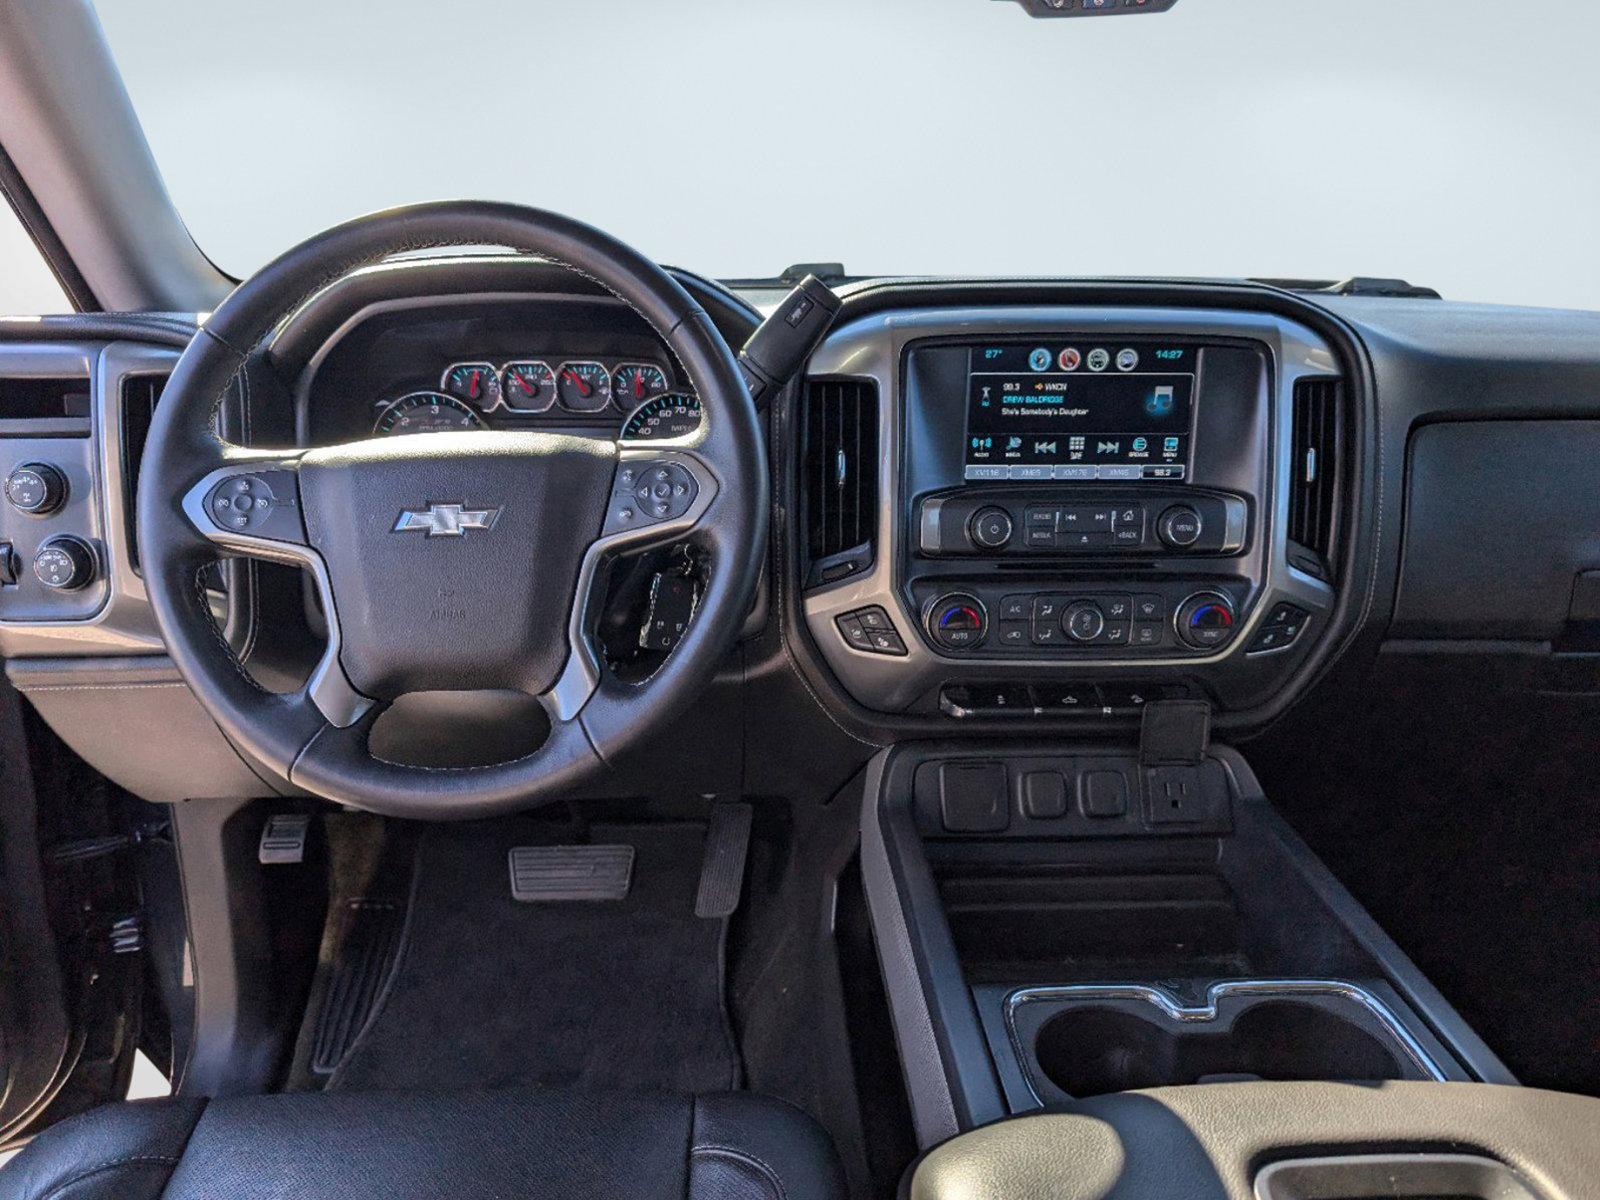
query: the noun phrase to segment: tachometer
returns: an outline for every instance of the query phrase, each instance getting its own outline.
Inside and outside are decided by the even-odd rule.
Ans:
[[[618,366],[612,376],[613,393],[619,404],[625,406],[637,405],[650,398],[667,391],[670,385],[662,368],[654,364],[630,363]]]
[[[599,412],[609,407],[612,399],[611,378],[609,371],[600,363],[589,361],[574,361],[562,364],[557,373],[558,394],[563,406],[571,411],[583,413]]]
[[[439,392],[421,391],[403,396],[385,407],[376,420],[373,430],[375,435],[394,435],[469,430],[487,428],[484,418],[471,405],[456,397]]]
[[[499,383],[497,371],[493,365],[485,362],[458,363],[447,368],[442,377],[441,388],[446,392],[465,400],[482,409],[491,409],[497,404]]]
[[[556,400],[556,376],[547,363],[539,360],[511,362],[502,369],[500,380],[500,393],[504,407],[513,412],[526,413],[546,412]]]
[[[701,424],[701,405],[697,397],[687,393],[668,393],[648,400],[633,411],[624,423],[621,434],[622,440],[657,440],[682,437],[694,433]]]

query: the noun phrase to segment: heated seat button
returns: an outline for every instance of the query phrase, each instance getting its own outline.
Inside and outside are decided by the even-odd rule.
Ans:
[[[836,624],[845,640],[852,648],[864,651],[871,651],[873,647],[869,636],[857,617],[850,615],[836,618]]]

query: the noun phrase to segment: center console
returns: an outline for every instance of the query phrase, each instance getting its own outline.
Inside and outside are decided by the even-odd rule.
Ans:
[[[1307,428],[1306,385],[1336,384],[1340,371],[1333,352],[1306,329],[1266,313],[1028,308],[906,312],[859,320],[833,333],[811,364],[812,379],[871,378],[877,389],[881,519],[869,568],[807,591],[802,602],[809,630],[838,681],[859,704],[882,713],[941,715],[955,720],[1130,719],[1149,700],[1189,695],[1224,711],[1249,709],[1282,692],[1327,624],[1337,595],[1327,542],[1312,548],[1333,512],[1307,514],[1306,499],[1322,500],[1339,467],[1331,423]]]

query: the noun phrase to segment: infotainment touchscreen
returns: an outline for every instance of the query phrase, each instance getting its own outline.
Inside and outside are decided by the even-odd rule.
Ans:
[[[1083,340],[977,345],[970,348],[965,469],[966,480],[1140,481],[1186,479],[1190,464],[1197,346],[1129,340]]]

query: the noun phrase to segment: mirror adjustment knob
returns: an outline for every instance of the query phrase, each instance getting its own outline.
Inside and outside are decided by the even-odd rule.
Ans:
[[[6,479],[5,490],[8,501],[18,510],[31,515],[42,516],[56,511],[62,507],[68,497],[68,486],[66,478],[58,468],[46,463],[30,462],[18,467]]]
[[[1198,511],[1187,505],[1177,505],[1164,511],[1158,520],[1157,531],[1162,542],[1169,547],[1180,549],[1194,545],[1202,533],[1202,519]]]
[[[950,594],[939,599],[930,607],[926,627],[936,643],[946,649],[961,650],[973,648],[982,642],[987,632],[987,613],[981,601],[969,594]]]
[[[1062,627],[1069,637],[1079,642],[1089,642],[1095,640],[1104,632],[1106,625],[1104,612],[1097,604],[1087,601],[1080,601],[1070,605],[1062,616]]]
[[[1224,594],[1213,592],[1201,592],[1191,596],[1180,605],[1175,616],[1176,633],[1185,644],[1198,649],[1214,649],[1227,643],[1235,633],[1236,615],[1232,602]]]
[[[33,560],[33,572],[41,584],[54,590],[69,591],[81,589],[95,580],[98,570],[97,559],[93,548],[81,538],[70,536],[60,536],[49,540],[39,549]]]
[[[1012,518],[1005,509],[991,506],[979,510],[971,519],[968,531],[970,540],[978,549],[993,550],[1004,548],[1011,540],[1014,530]]]

